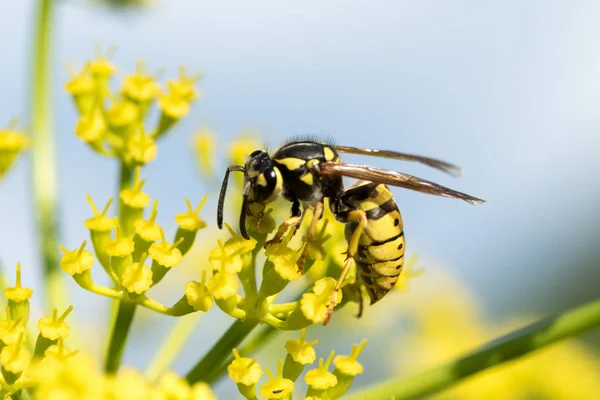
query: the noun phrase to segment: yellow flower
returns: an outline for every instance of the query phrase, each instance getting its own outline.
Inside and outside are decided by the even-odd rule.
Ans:
[[[138,67],[136,73],[128,76],[124,79],[122,89],[122,94],[132,100],[143,103],[148,102],[155,98],[160,91],[160,85],[155,81],[154,77],[147,75],[144,71],[144,62],[138,62]]]
[[[114,104],[111,108],[106,111],[106,117],[110,125],[117,128],[127,127],[133,124],[138,120],[139,114],[139,110],[137,105],[131,102],[127,101],[122,101]]]
[[[69,306],[69,307],[61,316],[57,318],[57,310],[58,309],[54,308],[52,317],[45,317],[41,318],[38,322],[38,328],[42,336],[50,340],[65,339],[70,334],[70,329],[64,320],[70,313],[73,309],[73,306]]]
[[[301,364],[305,365],[314,363],[316,359],[316,354],[313,346],[318,343],[318,339],[307,343],[305,340],[306,333],[306,329],[301,329],[301,335],[299,340],[290,340],[286,342],[285,347],[288,353],[292,356],[293,360]]]
[[[164,231],[161,227],[161,235],[162,241],[153,243],[149,249],[149,254],[151,258],[164,267],[169,268],[179,265],[182,261],[183,257],[180,251],[177,247],[183,240],[183,238],[181,238],[176,242],[172,244],[167,242],[164,235]]]
[[[208,289],[215,299],[224,300],[228,299],[236,295],[238,287],[238,281],[235,275],[224,272],[216,272],[212,277],[207,286]]]
[[[214,394],[207,383],[203,382],[196,382],[192,387],[192,396],[190,400],[217,400]]]
[[[172,372],[168,372],[161,377],[158,385],[161,392],[165,395],[167,400],[188,400],[192,394],[191,389],[188,383],[182,378]]]
[[[99,213],[97,209],[90,196],[86,194],[86,197],[91,207],[94,214],[94,217],[88,219],[84,222],[84,226],[91,231],[102,232],[110,232],[114,228],[116,224],[116,220],[110,217],[106,216],[106,214],[113,200],[113,198],[109,199],[102,212],[103,213]]]
[[[203,75],[201,74],[194,76],[188,77],[185,67],[180,67],[179,73],[179,77],[176,81],[170,80],[167,83],[169,88],[171,92],[184,99],[190,103],[198,98],[198,94],[197,90],[195,86],[196,82],[202,79]]]
[[[96,60],[90,61],[87,66],[94,77],[104,79],[110,77],[116,70],[116,68],[107,58],[99,56]]]
[[[335,352],[332,350],[326,363],[323,362],[323,358],[319,358],[319,367],[308,371],[305,376],[305,382],[312,388],[319,390],[325,390],[335,386],[337,384],[337,380],[336,376],[332,373],[328,371],[330,365],[333,358]]]
[[[288,247],[287,242],[284,242],[272,245],[266,249],[265,254],[267,256],[268,260],[272,262],[275,270],[280,277],[286,280],[291,281],[300,278],[301,274],[296,263],[298,257],[297,256],[296,251]]]
[[[201,172],[206,175],[212,176],[214,172],[215,158],[215,147],[216,135],[211,131],[207,129],[203,129],[194,135],[193,146],[197,156],[198,164]]]
[[[146,134],[142,125],[137,133],[126,141],[126,147],[124,157],[125,162],[131,165],[141,165],[149,163],[157,157],[158,149],[156,142],[152,136]]]
[[[177,214],[175,220],[178,225],[184,230],[194,232],[198,230],[203,229],[207,226],[206,222],[202,219],[198,215],[202,209],[208,198],[206,195],[201,201],[198,206],[194,210],[189,199],[185,199],[187,205],[188,211],[186,212]]]
[[[248,386],[256,385],[260,379],[263,373],[261,366],[253,359],[245,357],[240,357],[239,353],[235,347],[232,351],[235,358],[228,367],[229,377],[236,383]]]
[[[0,364],[2,365],[2,369],[14,374],[20,374],[28,367],[31,356],[28,351],[23,345],[24,334],[22,332],[18,340],[15,344],[7,345],[3,347],[0,353]]]
[[[193,307],[196,311],[200,310],[206,312],[211,309],[212,305],[212,296],[208,288],[205,283],[206,281],[206,269],[202,273],[202,278],[201,282],[191,281],[185,285],[184,294],[186,297],[188,304]]]
[[[102,138],[107,128],[105,120],[101,110],[99,109],[88,115],[82,115],[79,119],[75,128],[75,135],[85,143],[95,142]]]
[[[358,356],[367,344],[367,340],[365,339],[358,345],[353,345],[350,356],[337,356],[333,361],[334,366],[335,364],[336,369],[345,375],[354,377],[355,376],[363,373],[363,366],[356,360]]]
[[[7,300],[15,302],[22,302],[26,301],[30,299],[33,293],[32,289],[26,287],[22,287],[21,282],[21,267],[20,263],[17,263],[16,272],[16,283],[15,287],[7,288],[4,290],[4,294]]]
[[[243,133],[241,137],[237,139],[232,142],[229,148],[229,159],[231,164],[238,165],[244,165],[247,157],[250,154],[261,147],[260,143],[257,138],[258,134],[251,135],[247,133]]]
[[[117,222],[117,217],[115,217],[115,221],[116,231],[115,239],[110,241],[105,247],[106,252],[112,257],[126,257],[132,254],[134,250],[135,245],[132,239],[121,234],[121,229]]]
[[[333,295],[333,290],[336,284],[336,280],[330,277],[324,277],[315,282],[313,289],[313,293],[307,293],[303,294],[300,303],[302,312],[307,319],[315,323],[319,323],[324,321],[328,313],[328,307]],[[342,292],[340,291],[337,297],[336,304],[340,303],[342,296]]]
[[[274,378],[271,372],[267,366],[265,369],[270,380],[261,386],[260,393],[262,396],[268,399],[280,399],[285,398],[292,394],[294,387],[294,383],[291,379],[282,378],[283,360],[280,360],[278,365],[277,376]]]
[[[6,345],[16,344],[20,336],[26,332],[25,327],[22,322],[22,318],[18,318],[16,321],[11,319],[9,307],[7,305],[6,310],[6,315],[7,319],[0,321],[0,340]]]
[[[141,257],[140,262],[135,262],[126,267],[122,275],[121,282],[122,286],[130,293],[141,294],[145,292],[151,287],[153,282],[152,279],[153,274],[151,269],[141,261],[146,258],[145,252]]]
[[[60,338],[57,340],[57,344],[49,346],[44,352],[44,357],[48,358],[52,358],[57,361],[62,362],[73,356],[79,352],[75,351],[68,350],[64,345],[63,340],[64,339]]]
[[[131,188],[123,189],[120,193],[120,197],[124,204],[131,208],[137,209],[141,209],[146,207],[151,201],[150,196],[142,191],[142,189],[145,183],[145,179],[140,181],[140,168],[138,167],[135,171],[134,183]]]
[[[91,252],[85,251],[84,249],[88,241],[84,241],[82,245],[79,249],[75,249],[71,251],[66,250],[63,246],[61,250],[65,253],[62,258],[60,262],[61,267],[63,271],[68,273],[71,275],[81,274],[82,273],[90,270],[94,262],[94,258]]]
[[[64,88],[66,92],[74,96],[80,95],[89,94],[93,93],[95,86],[93,78],[89,74],[89,66],[86,66],[81,73],[72,75],[70,80],[66,83]]]
[[[137,220],[134,225],[135,227],[135,231],[144,241],[151,242],[161,239],[161,229],[160,225],[155,222],[156,217],[158,212],[158,200],[155,200],[153,206],[151,214],[149,220]]]
[[[211,251],[209,255],[209,261],[214,269],[233,274],[241,271],[246,262],[250,261],[249,257],[251,257],[250,253],[255,247],[257,243],[255,239],[246,240],[234,232],[228,224],[224,224],[232,236],[232,237],[224,243],[218,240],[219,247]]]
[[[164,94],[159,97],[158,103],[160,108],[165,115],[175,120],[184,118],[189,113],[190,109],[190,104],[188,100],[181,96],[177,92],[171,92]]]
[[[61,399],[70,400],[83,399],[88,400],[105,398],[105,380],[103,376],[97,369],[93,357],[79,353],[67,358],[59,360],[53,357],[43,359],[31,369],[27,370],[29,375],[36,388],[36,399]]]
[[[19,154],[29,145],[29,141],[23,133],[15,131],[14,128],[16,122],[11,124],[7,130],[0,129],[0,180],[7,171],[11,168]]]
[[[108,392],[110,400],[144,400],[148,399],[150,389],[148,384],[140,373],[133,369],[129,368],[122,368],[115,377],[109,378],[108,385]]]

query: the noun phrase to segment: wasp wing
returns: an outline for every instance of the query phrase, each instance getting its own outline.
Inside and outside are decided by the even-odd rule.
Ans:
[[[407,161],[415,161],[450,174],[457,177],[462,175],[462,169],[456,165],[440,160],[433,158],[388,150],[364,149],[348,146],[343,146],[333,145],[332,147],[337,151],[343,153],[355,154],[381,157]]]
[[[348,164],[344,163],[326,162],[313,165],[316,172],[323,175],[339,175],[388,185],[401,187],[421,192],[445,197],[461,199],[473,205],[478,205],[486,201],[448,188],[430,181],[396,171],[386,170],[368,166]]]

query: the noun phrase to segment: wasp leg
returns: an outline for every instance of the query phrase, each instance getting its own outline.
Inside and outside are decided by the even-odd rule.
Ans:
[[[290,227],[294,228],[294,234],[300,225],[303,218],[303,214],[300,209],[300,205],[299,200],[295,199],[292,204],[291,213],[290,217],[281,224],[278,229],[275,235],[272,239],[265,242],[263,247],[266,248],[271,245],[281,243],[283,238]]]
[[[324,204],[323,201],[320,201],[315,204],[313,211],[313,215],[307,233],[306,238],[306,242],[303,249],[302,253],[298,261],[298,270],[301,274],[304,270],[304,267],[308,253],[308,249],[309,245],[313,238],[316,232],[317,225],[323,213]]]
[[[348,245],[347,257],[345,265],[335,286],[331,301],[328,307],[328,313],[323,325],[327,325],[333,312],[340,291],[344,280],[354,261],[354,257],[357,252],[360,238],[368,222],[366,213],[362,210],[353,210],[338,214],[337,217],[339,221],[346,223],[353,222],[357,222],[356,226],[353,232]],[[362,304],[359,304],[361,308],[360,314],[362,312]]]

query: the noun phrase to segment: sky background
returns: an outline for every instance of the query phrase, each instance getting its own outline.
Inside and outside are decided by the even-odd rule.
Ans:
[[[63,1],[56,7],[54,100],[60,182],[62,244],[73,249],[88,235],[81,222],[91,214],[85,198],[86,192],[103,204],[116,187],[116,163],[96,156],[73,136],[77,114],[63,87],[69,76],[62,63],[79,67],[94,54],[94,43],[118,48],[112,58],[122,74],[134,71],[137,59],[144,59],[153,71],[165,68],[164,76],[175,77],[179,64],[206,75],[199,85],[203,97],[183,124],[159,146],[159,157],[145,169],[146,191],[161,202],[158,221],[174,232],[173,216],[183,209],[185,196],[197,203],[208,189],[201,183],[190,146],[193,133],[203,126],[214,130],[223,144],[248,129],[257,131],[273,149],[288,136],[305,133],[334,137],[337,144],[390,149],[441,158],[463,166],[465,173],[459,180],[427,168],[391,160],[350,156],[345,160],[405,171],[488,200],[477,208],[461,202],[398,189],[393,190],[403,215],[409,252],[420,254],[423,269],[443,265],[475,292],[491,318],[529,313],[553,313],[597,297],[599,275],[600,171],[600,3],[596,1],[499,1],[306,1],[294,3],[271,1],[197,1],[169,0],[140,12],[118,13],[80,1]],[[0,125],[6,125],[13,115],[27,119],[28,84],[33,2],[0,0]],[[26,155],[0,186],[0,258],[4,266],[22,262],[26,281],[36,279],[38,266],[28,183],[30,158]],[[207,329],[216,336],[230,320],[218,314]],[[210,345],[210,333],[193,344],[195,352]],[[134,355],[135,343],[127,354],[133,364],[147,361]],[[214,195],[203,215],[214,217]],[[99,308],[104,300],[79,294]],[[196,356],[185,356],[180,365],[189,365]],[[95,320],[92,313],[77,318]]]

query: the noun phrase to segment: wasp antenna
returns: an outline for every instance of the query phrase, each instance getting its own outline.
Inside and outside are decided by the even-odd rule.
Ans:
[[[224,204],[227,188],[228,182],[230,171],[243,172],[246,170],[241,166],[235,165],[231,165],[227,168],[221,188],[219,197],[217,215],[217,224],[219,229],[222,229],[223,225],[223,214]]]
[[[244,239],[249,240],[250,238],[247,232],[246,227],[246,211],[248,199],[248,195],[244,193],[241,209],[239,224],[240,233]]]

